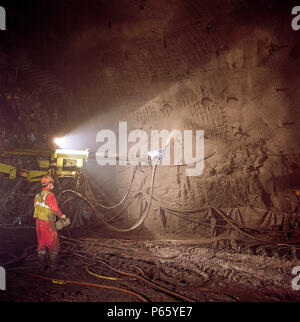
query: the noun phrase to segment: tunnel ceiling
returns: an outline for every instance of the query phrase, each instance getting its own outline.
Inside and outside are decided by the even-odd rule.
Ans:
[[[96,132],[103,128],[115,129],[119,121],[127,121],[131,129],[201,129],[205,131],[206,155],[216,153],[205,165],[205,174],[200,178],[188,178],[175,169],[169,182],[173,189],[161,188],[163,192],[182,203],[206,205],[212,202],[219,206],[241,206],[249,204],[264,208],[291,209],[291,200],[286,197],[297,185],[294,172],[299,170],[299,144],[296,135],[299,125],[299,111],[298,107],[300,33],[291,29],[291,10],[296,3],[289,1],[239,1],[202,1],[186,0],[156,1],[152,0],[92,1],[11,1],[1,1],[7,12],[7,30],[1,32],[0,55],[1,115],[2,147],[48,147],[50,138],[82,128],[90,133],[91,147],[95,146]]]
[[[219,77],[230,74],[235,78],[246,72],[248,68],[267,64],[277,53],[290,51],[291,55],[297,56],[297,35],[290,32],[290,4],[277,1],[152,1],[148,0],[100,1],[89,1],[88,5],[80,1],[28,1],[9,1],[6,7],[8,18],[8,27],[6,33],[1,34],[3,41],[1,42],[2,64],[14,70],[10,84],[15,90],[19,87],[30,92],[36,89],[36,106],[40,105],[43,112],[59,114],[57,124],[68,124],[70,128],[86,119],[101,115],[109,123],[112,118],[120,119],[176,84],[201,78],[206,78],[213,82],[217,82]],[[19,114],[31,112],[36,107],[22,105],[17,112],[4,115],[11,121],[18,121]],[[225,89],[227,84],[218,84],[220,93]],[[291,77],[283,74],[282,78]]]

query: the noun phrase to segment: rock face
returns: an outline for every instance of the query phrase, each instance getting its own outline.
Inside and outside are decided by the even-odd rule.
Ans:
[[[1,114],[1,147],[22,147],[49,148],[52,136],[66,135],[72,148],[90,148],[95,151],[100,144],[96,142],[97,131],[107,128],[117,133],[119,122],[127,122],[129,130],[143,130],[150,136],[151,130],[204,130],[204,171],[202,175],[191,177],[185,175],[186,166],[158,166],[153,194],[169,205],[184,208],[213,206],[223,208],[251,206],[264,209],[295,213],[299,204],[295,191],[299,188],[299,114],[298,101],[300,82],[298,70],[300,48],[299,33],[291,28],[292,2],[266,1],[136,1],[90,1],[88,6],[76,1],[61,3],[32,1],[32,6],[20,5],[6,8],[12,22],[5,32],[0,47],[1,90],[0,94]],[[87,171],[102,190],[111,198],[110,202],[117,201],[128,187],[132,166],[102,166],[95,164],[88,166]],[[134,187],[138,190],[143,180],[150,181],[151,169],[145,166],[146,179],[139,175]]]

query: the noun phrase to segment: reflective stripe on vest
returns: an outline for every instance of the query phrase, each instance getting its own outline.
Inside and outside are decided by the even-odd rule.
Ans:
[[[46,203],[45,202],[41,203],[39,202],[35,202],[35,205],[38,205],[42,207],[50,209],[50,207],[46,205]]]

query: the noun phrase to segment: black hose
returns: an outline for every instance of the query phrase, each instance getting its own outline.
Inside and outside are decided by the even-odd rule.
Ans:
[[[107,206],[102,204],[95,199],[92,194],[89,184],[86,174],[85,175],[86,180],[88,187],[90,191],[90,194],[89,192],[92,201],[95,205],[99,206],[105,209],[112,209],[116,208],[122,204],[123,204],[126,199],[128,196],[131,190],[133,183],[135,175],[137,171],[138,167],[135,167],[133,171],[133,173],[130,184],[129,188],[122,199],[121,200],[121,201],[116,204],[112,206]]]
[[[58,195],[58,199],[59,201],[63,194],[70,193],[76,196],[86,202],[92,209],[97,219],[98,217],[102,223],[107,227],[112,230],[118,232],[126,232],[131,231],[139,227],[144,221],[149,213],[151,207],[151,203],[153,194],[154,184],[155,174],[158,163],[157,161],[153,168],[151,181],[150,192],[150,200],[148,203],[147,208],[137,222],[132,226],[128,228],[122,229],[116,227],[110,224],[101,217],[99,217],[96,210],[94,205],[91,201],[84,197],[80,193],[73,190],[66,190],[60,193],[59,197]],[[138,192],[136,195],[139,194]]]

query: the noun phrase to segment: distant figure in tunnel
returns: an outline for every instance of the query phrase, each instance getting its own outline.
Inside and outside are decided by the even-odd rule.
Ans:
[[[36,231],[38,243],[37,250],[42,272],[46,269],[47,248],[49,253],[50,269],[51,271],[55,270],[56,266],[57,256],[60,248],[57,230],[55,225],[56,215],[62,219],[66,219],[66,217],[61,211],[58,206],[54,193],[50,192],[54,189],[54,181],[52,177],[46,175],[41,179],[42,191],[35,196],[34,203],[34,217],[36,221]]]

